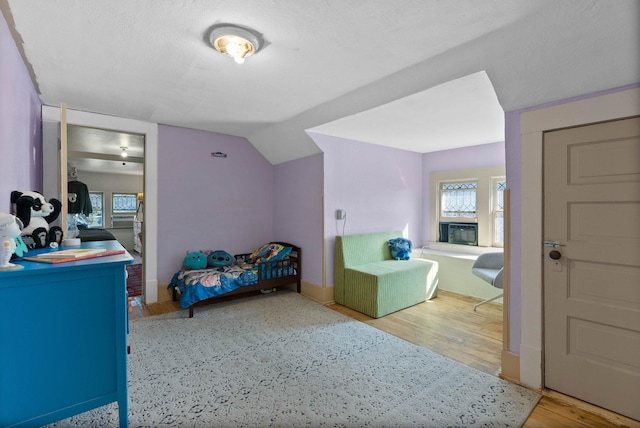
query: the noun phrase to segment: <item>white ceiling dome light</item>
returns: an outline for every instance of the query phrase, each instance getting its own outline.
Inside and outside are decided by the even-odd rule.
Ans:
[[[242,64],[246,58],[258,52],[263,44],[260,35],[252,30],[231,24],[220,24],[213,27],[209,35],[209,39],[213,47],[220,53],[231,56],[237,64]]]

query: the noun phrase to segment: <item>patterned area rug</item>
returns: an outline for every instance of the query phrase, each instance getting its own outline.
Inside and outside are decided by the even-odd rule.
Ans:
[[[137,263],[126,266],[127,274],[127,280],[126,280],[128,295],[129,297],[133,297],[142,295],[142,264]]]
[[[202,307],[196,309],[194,318],[188,320],[186,311],[135,320],[130,323],[129,391],[130,397],[129,426],[256,427],[502,427],[522,425],[540,398],[536,393],[453,361],[342,315],[293,292],[281,291]],[[53,426],[117,426],[117,405],[111,404],[60,422]]]

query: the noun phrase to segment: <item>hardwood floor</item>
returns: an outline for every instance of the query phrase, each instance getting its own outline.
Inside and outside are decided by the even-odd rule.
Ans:
[[[480,300],[439,290],[437,298],[375,320],[358,312],[337,304],[328,305],[331,309],[383,331],[492,375],[499,376],[502,344],[502,305],[486,304],[473,311],[472,306]],[[640,428],[640,422],[632,420],[552,391],[542,391],[543,397],[525,423],[524,428],[557,427],[577,428],[582,427],[602,428],[624,426]],[[139,299],[134,298],[130,318],[135,319],[180,310],[178,302],[162,302],[147,306],[141,304]]]

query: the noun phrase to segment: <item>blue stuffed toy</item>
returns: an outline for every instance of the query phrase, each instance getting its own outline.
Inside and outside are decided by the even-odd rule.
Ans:
[[[217,250],[210,253],[207,257],[207,267],[218,268],[229,266],[234,263],[234,257],[227,252],[222,250]]]
[[[199,251],[191,251],[193,252],[188,252],[186,256],[183,261],[183,268],[185,269],[194,270],[199,269],[203,269],[207,267],[207,256],[203,252]]]
[[[412,247],[412,243],[410,240],[403,238],[395,238],[388,241],[391,252],[392,257],[396,260],[409,260],[411,255]]]

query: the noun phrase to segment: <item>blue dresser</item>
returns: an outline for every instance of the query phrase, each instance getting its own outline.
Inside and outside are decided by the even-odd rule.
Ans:
[[[126,252],[122,254],[55,264],[25,261],[17,261],[24,269],[0,272],[0,427],[27,426],[39,426],[60,420],[112,402],[118,402],[120,427],[127,427],[128,402],[127,381],[127,337],[128,321],[125,265],[132,263],[132,257]],[[117,241],[84,242],[80,248],[104,248],[109,251],[124,249]],[[50,250],[29,251],[30,256]]]

